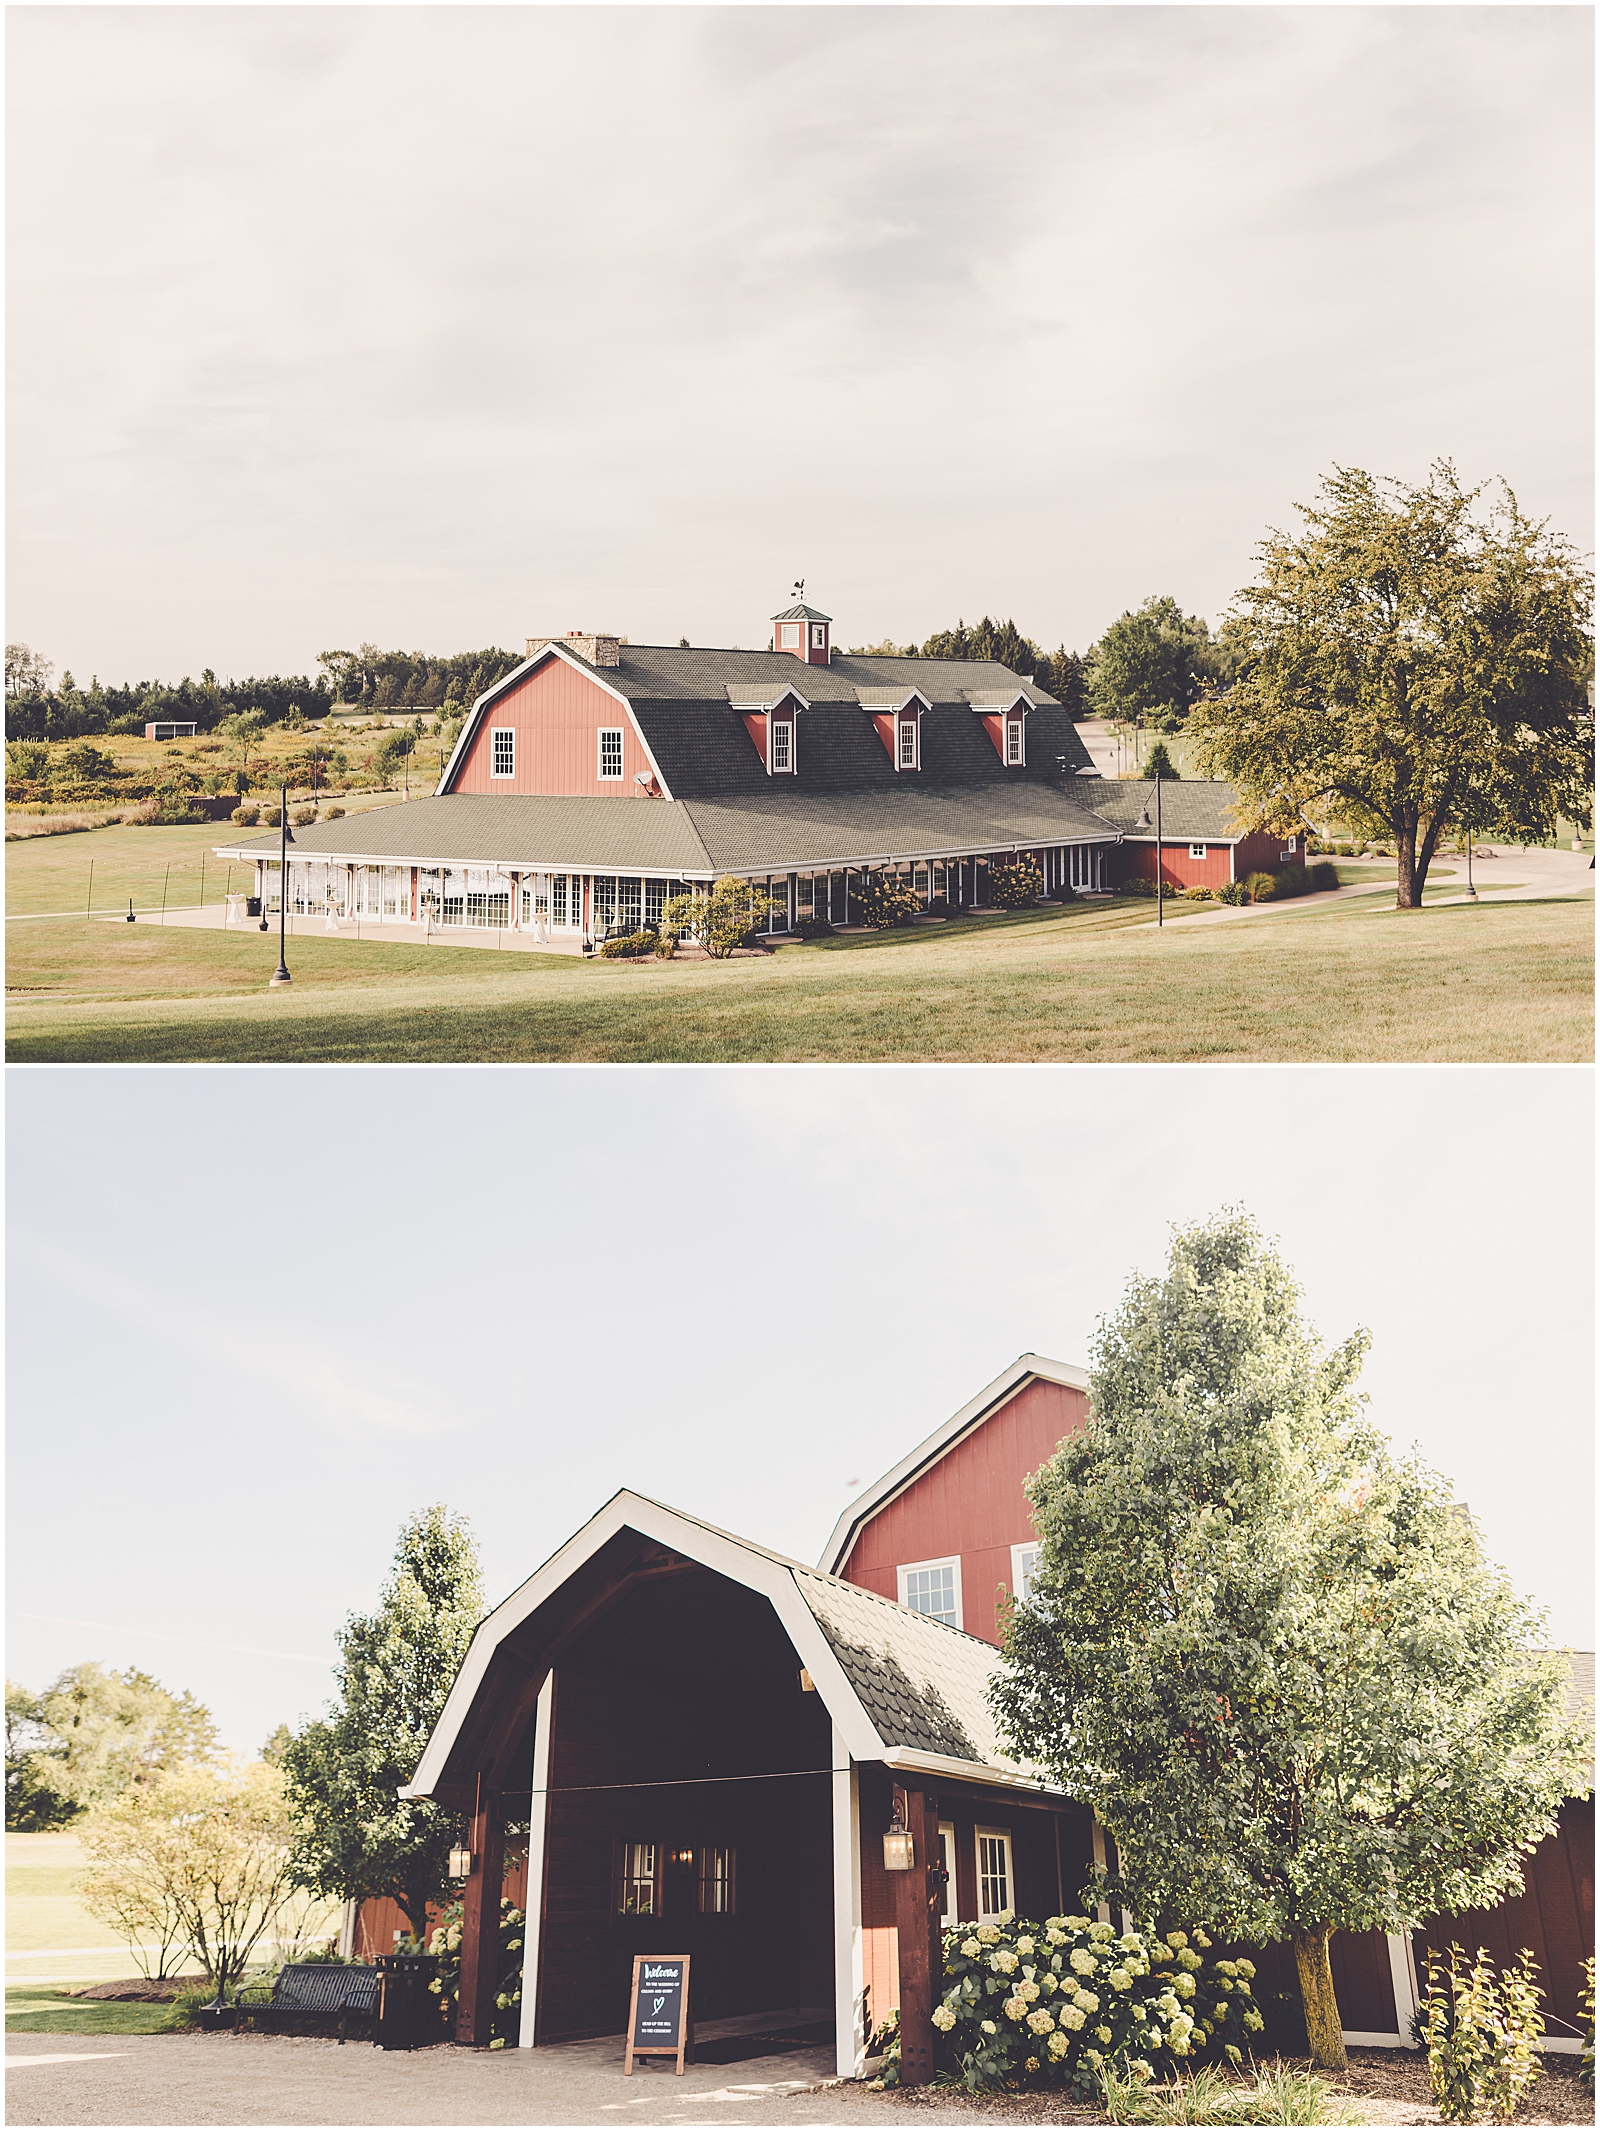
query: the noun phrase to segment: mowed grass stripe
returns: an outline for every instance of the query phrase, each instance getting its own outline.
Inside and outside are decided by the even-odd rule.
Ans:
[[[292,946],[293,991],[266,993],[277,942],[217,933],[40,925],[12,943],[10,983],[42,987],[12,1002],[8,1055],[14,1062],[713,1061],[1559,1061],[1592,1057],[1592,902],[1560,900],[1395,913],[1362,901],[1223,924],[1153,926],[1149,903],[1101,906],[784,948],[773,960],[595,967],[564,958],[302,938]]]

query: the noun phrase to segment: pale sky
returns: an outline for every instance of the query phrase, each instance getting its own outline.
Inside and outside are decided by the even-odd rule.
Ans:
[[[447,653],[573,627],[754,646],[797,575],[847,644],[1007,613],[1046,644],[1085,647],[1120,610],[1157,591],[1215,619],[1252,572],[1254,546],[1336,462],[1417,479],[1443,454],[1469,479],[1505,475],[1530,511],[1592,546],[1592,10],[1575,7],[811,7],[13,8],[8,27],[9,569],[7,630],[85,680],[310,670],[319,651],[361,642]]]
[[[496,1603],[624,1485],[809,1562],[846,1503],[1026,1350],[1081,1364],[1097,1317],[1116,1307],[1130,1273],[1161,1270],[1169,1227],[1241,1202],[1280,1243],[1325,1338],[1371,1328],[1366,1385],[1378,1424],[1449,1477],[1520,1588],[1549,1606],[1554,1640],[1592,1649],[1593,1074],[1580,1068],[1072,1068],[14,1069],[9,1073],[9,1676],[37,1686],[80,1658],[143,1668],[202,1695],[242,1751],[325,1702],[334,1629],[375,1600],[405,1514],[438,1499],[472,1518]]]

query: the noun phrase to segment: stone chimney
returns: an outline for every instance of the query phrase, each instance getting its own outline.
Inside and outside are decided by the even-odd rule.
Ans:
[[[620,638],[614,635],[596,634],[573,630],[560,637],[545,636],[527,637],[525,654],[530,657],[551,643],[561,645],[594,667],[618,667],[620,663]]]

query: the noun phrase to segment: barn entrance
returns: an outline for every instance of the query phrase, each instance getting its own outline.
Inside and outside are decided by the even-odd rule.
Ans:
[[[531,1843],[542,1846],[539,1893],[542,1916],[531,2040],[540,2043],[620,2033],[625,2023],[634,1956],[689,1953],[694,2017],[700,2023],[771,2013],[775,2034],[807,2027],[814,2039],[831,2039],[835,1995],[832,1915],[831,1722],[820,1696],[803,1685],[800,1660],[769,1599],[713,1570],[658,1548],[590,1600],[568,1589],[577,1620],[559,1642],[544,1698],[547,1744],[535,1763]]]

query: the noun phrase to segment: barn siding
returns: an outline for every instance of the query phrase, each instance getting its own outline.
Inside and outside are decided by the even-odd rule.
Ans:
[[[596,682],[554,657],[497,700],[486,715],[449,789],[458,792],[511,795],[588,795],[641,798],[635,772],[650,770],[649,761],[626,708]],[[619,781],[598,779],[598,735],[601,726],[623,729],[623,778]],[[516,733],[516,775],[509,780],[490,777],[492,728],[512,728]]]
[[[965,1631],[993,1643],[998,1641],[996,1586],[1011,1590],[1010,1546],[1034,1539],[1031,1512],[1022,1490],[1024,1480],[1051,1456],[1064,1436],[1084,1426],[1088,1400],[1083,1392],[1036,1377],[878,1513],[860,1534],[841,1572],[844,1578],[891,1599],[897,1598],[897,1566],[960,1554]]]
[[[1188,840],[1175,841],[1164,835],[1162,841],[1162,877],[1168,886],[1183,889],[1193,886],[1220,887],[1233,877],[1230,844],[1207,842],[1207,856],[1203,859],[1190,858]],[[1119,851],[1117,879],[1155,879],[1155,843],[1124,842]]]

